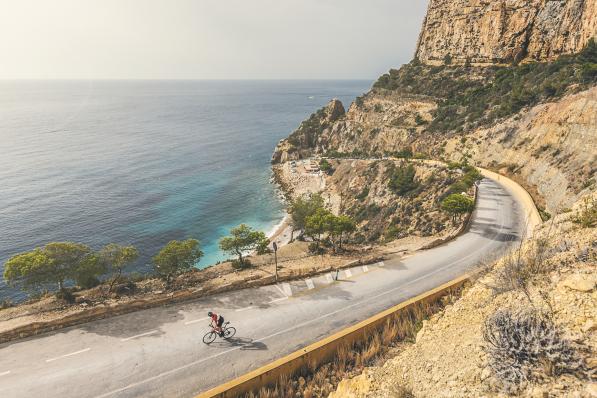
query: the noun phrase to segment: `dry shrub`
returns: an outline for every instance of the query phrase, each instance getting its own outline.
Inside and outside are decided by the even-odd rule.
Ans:
[[[573,219],[574,222],[580,225],[585,228],[593,228],[597,226],[597,199],[593,198],[589,199],[588,198],[583,201],[583,205],[578,213]]]
[[[524,310],[517,312],[512,312],[508,310],[500,310],[486,320],[483,336],[485,341],[485,349],[489,356],[489,365],[502,390],[506,392],[517,392],[523,383],[537,378],[541,375],[556,376],[565,373],[579,374],[583,367],[583,363],[578,352],[573,346],[571,342],[563,338],[561,330],[554,325],[550,318],[543,314],[533,310]]]
[[[413,391],[408,388],[403,386],[398,385],[393,387],[390,393],[391,398],[414,398],[415,396],[413,392]]]
[[[550,240],[547,238],[533,240],[525,251],[522,244],[514,251],[504,258],[502,267],[496,269],[494,284],[491,287],[495,294],[500,294],[512,291],[522,291],[531,302],[530,287],[535,280],[540,276],[546,274],[552,270],[553,266],[548,260],[550,254],[549,246]]]
[[[389,349],[398,341],[413,340],[423,320],[453,301],[459,296],[458,292],[451,292],[432,304],[416,305],[387,320],[380,328],[369,333],[366,339],[352,344],[342,344],[337,348],[334,358],[329,362],[322,364],[318,364],[314,361],[310,361],[293,375],[285,375],[281,377],[275,387],[263,388],[256,394],[247,394],[244,398],[269,398],[275,396],[281,398],[307,397],[318,398],[326,397],[334,390],[342,379],[356,376],[361,373],[364,367],[372,364],[386,355]],[[394,396],[398,398],[408,398],[413,396],[411,391],[400,386]]]

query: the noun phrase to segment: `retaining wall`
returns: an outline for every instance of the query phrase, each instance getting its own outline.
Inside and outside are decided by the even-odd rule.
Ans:
[[[387,320],[421,304],[433,303],[452,292],[461,288],[469,280],[469,276],[465,275],[408,300],[355,325],[308,346],[236,379],[216,387],[197,396],[197,398],[233,398],[252,391],[258,391],[262,386],[273,385],[284,375],[291,375],[304,367],[317,365],[327,362],[333,358],[337,350],[341,345],[350,344],[364,339],[374,331],[382,326]]]

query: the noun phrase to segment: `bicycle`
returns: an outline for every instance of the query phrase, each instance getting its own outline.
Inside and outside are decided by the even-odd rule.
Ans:
[[[203,342],[208,345],[215,341],[216,337],[221,334],[216,330],[212,324],[210,323],[211,331],[205,334],[203,338]],[[234,336],[236,332],[235,328],[231,326],[228,326],[230,322],[225,322],[222,326],[222,338],[226,340]]]

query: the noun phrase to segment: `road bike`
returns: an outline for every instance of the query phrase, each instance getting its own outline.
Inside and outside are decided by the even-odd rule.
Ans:
[[[211,323],[210,325],[211,331],[205,334],[202,341],[206,344],[210,344],[219,336],[226,340],[234,336],[236,332],[235,328],[229,325],[230,322],[226,322],[221,327],[222,331],[222,335],[217,331]]]

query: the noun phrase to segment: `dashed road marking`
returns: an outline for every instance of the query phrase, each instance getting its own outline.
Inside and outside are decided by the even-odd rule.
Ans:
[[[67,354],[57,357],[49,359],[46,359],[47,364],[48,363],[60,359],[76,355],[86,352],[91,350],[91,348],[87,348],[82,350]]]
[[[121,342],[123,342],[146,336],[154,334],[158,332],[158,330],[153,330],[137,335],[122,339],[121,338]]]
[[[291,286],[287,283],[283,283],[282,286],[283,291],[286,296],[292,296],[293,293],[292,292]]]
[[[269,303],[273,303],[281,301],[288,300],[288,297],[281,297],[283,298],[274,299],[268,302]]]
[[[352,277],[352,273],[350,269],[346,269],[345,272],[344,270],[346,278],[350,278]]]
[[[470,253],[470,254],[460,258],[431,272],[402,285],[390,289],[332,312],[311,319],[303,323],[259,339],[253,341],[258,342],[262,342],[276,336],[319,321],[325,318],[347,310],[357,306],[361,306],[365,303],[376,300],[380,297],[393,293],[399,290],[404,291],[406,287],[412,285],[421,280],[436,274],[456,264],[460,263],[476,253]],[[244,346],[240,345],[218,353],[212,356],[200,359],[195,361],[150,377],[108,392],[98,396],[95,398],[106,398],[131,389],[148,383],[192,367],[243,348]],[[503,221],[499,230],[494,237],[498,235],[504,228]],[[478,252],[491,244],[491,242],[482,246]]]
[[[311,278],[307,278],[305,281],[308,289],[310,290],[315,288],[313,287],[315,287],[313,282]]]
[[[195,319],[197,320],[188,321],[183,324],[188,325],[189,325],[200,322],[210,319],[209,317],[205,317],[207,318]]]
[[[363,265],[365,266],[362,266],[362,269],[364,273],[368,272],[369,270],[369,269],[367,265]]]
[[[333,278],[331,274],[326,274],[325,276],[326,280],[328,283],[332,283],[333,282]]]
[[[247,307],[234,310],[237,312],[240,312],[248,310],[255,308],[254,306],[251,306]]]
[[[1,373],[0,372],[0,377],[3,376],[7,375],[11,373],[11,371],[6,371]]]

